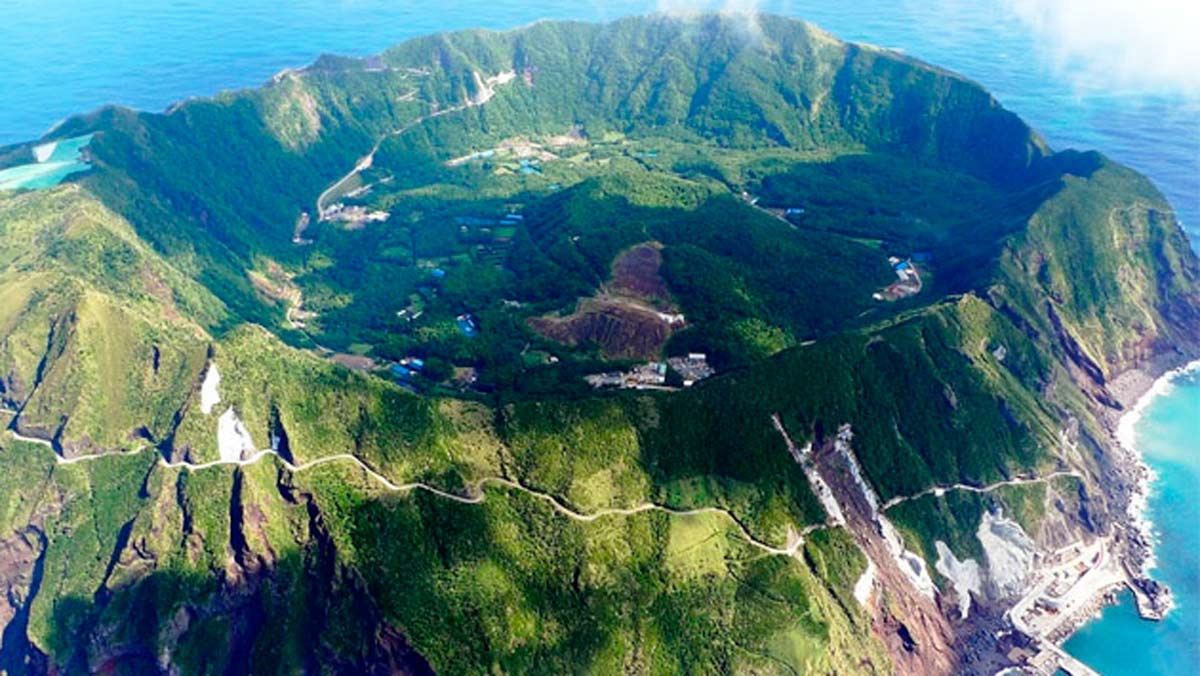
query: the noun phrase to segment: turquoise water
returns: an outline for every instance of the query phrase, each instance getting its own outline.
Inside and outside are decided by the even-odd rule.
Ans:
[[[593,0],[571,3],[556,0],[447,0],[435,4],[408,0],[124,0],[8,0],[0,3],[0,146],[37,138],[64,117],[112,102],[159,111],[178,99],[261,84],[283,68],[306,65],[322,52],[367,56],[409,37],[440,31],[474,27],[506,29],[541,19],[603,20],[652,11],[662,6],[749,5],[727,0]],[[1200,241],[1200,100],[1168,92],[1106,86],[1077,87],[1076,73],[1058,68],[1053,45],[1040,41],[1006,9],[1013,0],[765,0],[755,4],[762,10],[809,19],[842,37],[891,47],[959,72],[983,84],[1042,133],[1053,146],[1098,149],[1150,176],[1170,199],[1195,242]],[[1127,605],[1109,610],[1068,644],[1073,653],[1109,674],[1200,674],[1197,644],[1200,640],[1199,552],[1200,388],[1193,377],[1153,403],[1139,429],[1140,442],[1160,476],[1151,505],[1160,528],[1159,573],[1177,589],[1181,607],[1160,625],[1136,621]]]
[[[37,162],[11,167],[0,171],[0,190],[27,189],[43,189],[56,186],[69,176],[86,171],[90,168],[90,164],[83,159],[82,152],[93,136],[89,135],[67,139],[55,143],[48,154]],[[44,145],[33,152],[39,152]]]
[[[1105,675],[1136,674],[1200,674],[1200,499],[1200,401],[1200,368],[1175,378],[1167,394],[1152,399],[1135,428],[1136,445],[1158,476],[1152,486],[1148,512],[1161,539],[1156,549],[1157,567],[1152,574],[1172,587],[1178,606],[1159,624],[1138,619],[1131,595],[1126,594],[1119,605],[1104,610],[1101,620],[1088,625],[1064,644],[1065,649]]]
[[[1161,91],[1152,92],[1109,86],[1076,87],[1076,74],[1056,68],[1054,45],[1037,39],[1006,9],[1014,0],[587,0],[448,0],[432,3],[403,0],[108,0],[6,0],[0,3],[0,146],[38,138],[60,119],[112,102],[159,111],[178,99],[261,84],[283,68],[306,65],[322,52],[361,55],[375,53],[406,38],[444,30],[478,27],[506,29],[544,18],[602,20],[669,7],[757,6],[761,10],[809,19],[842,37],[892,47],[964,74],[980,82],[1039,130],[1054,147],[1097,148],[1149,175],[1168,196],[1195,239],[1200,236],[1200,101]]]

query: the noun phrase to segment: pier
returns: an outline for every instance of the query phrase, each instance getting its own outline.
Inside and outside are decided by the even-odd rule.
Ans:
[[[1065,651],[1061,647],[1049,642],[1044,642],[1041,646],[1041,650],[1029,660],[1028,665],[1029,669],[1039,676],[1053,676],[1061,670],[1073,676],[1101,676],[1097,672]]]
[[[1019,600],[1009,612],[1009,618],[1014,628],[1029,638],[1037,651],[1026,664],[1034,673],[1052,676],[1060,669],[1074,676],[1099,676],[1097,672],[1062,649],[1057,642],[1070,633],[1078,621],[1096,611],[1113,590],[1129,585],[1126,571],[1109,550],[1112,543],[1110,537],[1100,539],[1089,545],[1072,545],[1049,555],[1027,594]]]

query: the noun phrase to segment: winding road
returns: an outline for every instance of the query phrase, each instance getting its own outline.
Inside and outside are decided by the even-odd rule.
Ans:
[[[491,484],[523,492],[550,505],[559,514],[576,521],[588,523],[610,516],[630,516],[651,511],[659,511],[670,515],[684,517],[705,514],[719,514],[735,526],[741,538],[750,545],[770,555],[793,557],[804,543],[804,536],[824,526],[820,524],[809,525],[800,532],[790,531],[787,547],[776,547],[757,539],[729,510],[718,507],[704,507],[689,509],[679,509],[652,502],[644,502],[629,508],[606,508],[586,513],[574,510],[555,496],[530,488],[510,479],[496,476],[483,478],[471,485],[467,495],[452,493],[422,482],[396,483],[369,466],[356,456],[347,453],[326,456],[297,465],[270,449],[263,449],[240,461],[214,461],[203,463],[194,463],[183,461],[170,462],[160,457],[158,464],[164,468],[201,471],[222,466],[249,466],[271,457],[295,474],[323,465],[343,462],[355,465],[372,479],[388,490],[396,492],[409,492],[420,490],[462,504],[480,504],[486,499],[485,486]],[[67,459],[54,452],[56,464],[65,465],[94,461],[116,455],[137,455],[145,452],[150,447],[144,446],[134,450],[115,453],[86,455]],[[16,440],[42,445],[53,450],[53,444],[47,440],[24,436],[8,428],[8,433]]]
[[[897,496],[887,501],[881,506],[881,510],[885,511],[899,504],[926,496],[931,494],[940,497],[949,491],[960,490],[981,493],[987,493],[1004,486],[1028,485],[1047,482],[1057,478],[1068,476],[1083,479],[1083,475],[1079,472],[1072,470],[1062,470],[1038,477],[1017,477],[984,486],[976,486],[960,483],[943,486],[935,486],[910,496]]]
[[[218,460],[202,463],[181,461],[171,462],[160,458],[159,463],[163,468],[199,471],[222,466],[245,466],[252,465],[272,456],[289,471],[297,473],[327,464],[345,462],[353,464],[387,490],[398,492],[422,491],[462,504],[480,504],[487,498],[483,488],[489,484],[520,491],[548,504],[559,514],[576,521],[588,523],[610,516],[630,516],[650,511],[657,511],[683,517],[705,514],[719,514],[735,526],[741,538],[752,546],[770,555],[793,557],[804,543],[806,536],[817,529],[826,528],[827,524],[810,524],[800,531],[790,530],[787,547],[776,547],[758,539],[727,509],[719,507],[680,509],[653,502],[643,502],[632,507],[622,508],[611,507],[584,513],[571,508],[554,495],[535,490],[508,478],[496,476],[482,478],[471,486],[467,495],[449,492],[422,482],[396,483],[372,468],[356,456],[346,453],[326,456],[297,465],[270,449],[263,449],[244,459],[237,461]],[[932,494],[940,496],[951,489],[985,493],[1006,485],[1024,485],[1049,481],[1062,476],[1082,477],[1077,471],[1063,470],[1040,477],[1019,477],[981,487],[962,484],[932,487],[915,495],[894,497],[881,506],[884,511],[904,502]],[[151,447],[144,445],[131,451],[85,455],[67,459],[54,452],[56,462],[62,466],[94,461],[116,455],[129,456],[141,454]],[[53,444],[48,440],[23,435],[9,427],[8,434],[19,441],[41,445],[54,451]],[[16,415],[19,411],[0,407],[0,413]]]
[[[437,110],[418,117],[401,127],[386,134],[376,142],[367,155],[361,158],[352,170],[329,187],[319,195],[316,201],[318,220],[325,220],[325,200],[341,186],[358,174],[373,166],[375,156],[385,141],[403,134],[415,127],[431,119],[485,104],[495,95],[495,86],[507,84],[515,79],[515,72],[507,71],[483,80],[476,72],[476,82],[481,90],[473,97],[469,97],[466,102],[452,107]],[[416,89],[403,96],[402,100],[412,100]]]
[[[165,468],[200,471],[221,466],[243,466],[252,465],[272,456],[290,472],[297,473],[326,464],[345,462],[353,464],[386,489],[396,492],[422,491],[463,504],[480,504],[486,499],[484,487],[490,484],[520,491],[549,504],[559,514],[576,521],[590,523],[609,516],[630,516],[650,511],[656,511],[683,517],[705,514],[719,514],[734,525],[742,539],[752,546],[771,555],[794,557],[810,532],[829,526],[825,524],[810,524],[799,532],[790,530],[787,547],[775,547],[758,539],[727,509],[719,507],[706,507],[679,509],[652,502],[644,502],[629,508],[605,508],[589,513],[576,511],[553,495],[535,490],[508,478],[496,476],[482,478],[471,486],[467,495],[452,493],[422,482],[396,483],[372,468],[356,456],[346,453],[326,456],[297,465],[291,462],[272,449],[263,449],[240,461],[217,460],[204,463],[194,463],[183,461],[170,462],[160,457],[159,464]],[[962,490],[985,493],[1007,485],[1024,485],[1044,482],[1065,476],[1082,477],[1081,473],[1063,469],[1041,477],[1019,477],[980,487],[964,484],[932,487],[914,495],[894,497],[882,505],[881,511],[930,494],[940,496],[951,490]],[[66,459],[55,451],[53,443],[47,440],[23,435],[9,427],[8,434],[19,441],[41,445],[52,450],[58,464],[67,465],[93,461],[116,455],[129,456],[141,454],[151,447],[144,445],[131,451],[85,455]],[[17,411],[0,406],[0,414],[18,415]],[[782,429],[776,417],[776,426]]]

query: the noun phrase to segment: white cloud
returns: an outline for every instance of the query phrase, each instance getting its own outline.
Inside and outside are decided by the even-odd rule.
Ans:
[[[757,39],[762,33],[757,17],[760,10],[760,0],[656,0],[656,8],[658,12],[677,16],[686,16],[708,12],[716,12],[735,21],[751,40]]]
[[[657,0],[657,8],[660,12],[681,14],[708,11],[718,11],[730,14],[756,13],[760,4],[758,0]]]
[[[1040,48],[1046,49],[1056,67],[1075,76],[1076,82],[1082,88],[1096,90],[1127,88],[1200,95],[1200,2],[1190,0],[1005,0],[1009,10],[1034,33]]]

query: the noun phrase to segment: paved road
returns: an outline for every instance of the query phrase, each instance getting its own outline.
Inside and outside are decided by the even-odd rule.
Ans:
[[[339,186],[373,165],[374,157],[387,139],[399,136],[430,119],[464,110],[485,104],[495,95],[495,85],[503,85],[513,81],[513,77],[507,77],[508,72],[482,80],[476,75],[478,84],[484,85],[478,96],[459,105],[439,110],[416,118],[400,128],[390,132],[376,142],[367,155],[360,159],[352,170],[333,184],[319,195],[316,201],[317,216],[318,220],[324,220],[324,202]],[[405,95],[409,101],[417,90]]]
[[[1046,482],[1060,477],[1069,476],[1082,479],[1082,474],[1073,470],[1064,470],[1037,477],[1018,477],[980,487],[960,483],[943,486],[935,486],[910,496],[898,496],[889,500],[882,505],[881,509],[885,511],[901,503],[923,497],[932,494],[939,497],[952,490],[960,490],[981,493],[986,493],[1004,486],[1026,485]]]
[[[541,492],[504,477],[486,477],[473,484],[466,494],[452,493],[422,482],[396,483],[378,472],[352,454],[335,454],[297,465],[287,460],[271,449],[263,449],[242,460],[228,461],[219,460],[202,463],[193,463],[184,461],[170,462],[160,458],[159,464],[165,468],[201,471],[223,466],[249,466],[271,457],[295,474],[323,465],[335,463],[349,463],[355,465],[373,480],[390,491],[401,492],[422,491],[463,504],[480,504],[487,498],[483,489],[488,485],[495,485],[523,492],[550,505],[559,514],[579,522],[592,522],[610,516],[630,516],[650,511],[658,511],[676,516],[684,517],[705,514],[718,514],[734,525],[741,538],[754,547],[770,555],[793,557],[804,543],[804,536],[821,527],[821,524],[810,525],[800,532],[790,532],[786,547],[776,547],[757,539],[729,510],[718,507],[704,507],[689,509],[679,509],[652,502],[644,502],[629,508],[606,508],[591,512],[576,511],[551,494]],[[55,453],[56,463],[66,465],[96,461],[114,455],[135,455],[146,452],[146,446],[126,452],[88,455],[67,459]],[[23,436],[12,430],[6,430],[14,439],[52,448],[52,444],[46,440]]]

